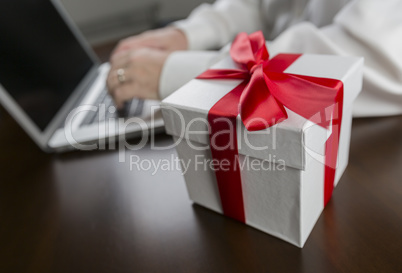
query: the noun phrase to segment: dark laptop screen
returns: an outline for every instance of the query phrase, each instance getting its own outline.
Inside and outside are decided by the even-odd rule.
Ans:
[[[0,0],[0,83],[40,129],[44,130],[78,84],[93,65],[93,61],[81,46],[56,9],[49,0]]]

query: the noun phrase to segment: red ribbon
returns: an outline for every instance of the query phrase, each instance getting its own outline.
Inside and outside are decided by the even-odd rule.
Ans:
[[[265,129],[282,121],[288,117],[286,112],[285,107],[321,126],[328,129],[332,125],[332,133],[325,146],[324,206],[329,200],[333,191],[342,117],[343,95],[343,83],[339,80],[298,75],[283,72],[302,55],[298,54],[279,54],[270,60],[262,32],[258,31],[252,34],[240,33],[233,43],[229,54],[240,69],[210,69],[201,74],[197,79],[240,79],[244,80],[239,85],[223,97],[211,108],[208,114],[208,120],[211,128],[210,139],[212,157],[219,162],[230,162],[230,169],[217,168],[215,171],[222,207],[224,214],[245,223],[245,216],[240,172],[238,158],[238,151],[236,133],[236,118],[239,114],[247,130],[252,131]],[[332,115],[329,119],[325,118],[325,113],[329,108]]]

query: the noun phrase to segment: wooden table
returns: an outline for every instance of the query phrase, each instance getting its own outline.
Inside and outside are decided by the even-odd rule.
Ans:
[[[188,198],[180,171],[159,172],[130,170],[130,162],[119,162],[118,151],[73,152],[62,154],[44,154],[4,110],[0,107],[0,272],[166,272],[402,272],[402,116],[381,118],[355,119],[352,134],[350,162],[327,207],[319,219],[304,248],[300,249],[271,236],[191,203]],[[149,145],[137,152],[127,151],[126,158],[136,154],[143,159],[169,158],[176,153],[174,149],[158,152],[150,150]],[[156,142],[160,146],[172,144],[171,137],[162,134],[157,137]]]

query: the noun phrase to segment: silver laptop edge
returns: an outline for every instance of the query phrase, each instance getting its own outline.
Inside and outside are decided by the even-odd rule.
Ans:
[[[47,152],[69,150],[74,148],[68,140],[62,127],[70,111],[82,103],[91,104],[97,97],[88,95],[88,91],[93,91],[92,85],[98,81],[105,81],[107,72],[110,66],[106,63],[101,66],[97,57],[62,5],[59,0],[51,0],[51,1],[78,41],[80,45],[85,51],[92,61],[94,65],[92,66],[73,92],[45,129],[42,132],[38,127],[5,89],[0,83],[0,102],[19,123],[37,144],[43,150]],[[85,142],[92,140],[94,141],[123,134],[129,134],[132,136],[139,135],[144,129],[137,126],[131,126],[127,127],[125,132],[119,131],[111,132],[112,135],[108,135],[107,132],[101,135],[91,131],[90,125],[89,128],[84,128],[81,133],[79,131],[77,141]],[[158,131],[163,130],[163,122],[161,117],[157,114],[152,113],[152,119],[146,121],[148,128]],[[151,106],[156,103],[150,101]],[[77,127],[73,130],[81,131]],[[80,119],[83,120],[83,115],[80,115]],[[93,127],[92,131],[97,129]]]

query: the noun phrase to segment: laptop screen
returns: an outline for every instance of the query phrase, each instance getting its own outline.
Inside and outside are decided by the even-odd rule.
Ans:
[[[43,131],[90,69],[94,64],[57,10],[49,0],[0,0],[0,83],[38,127]]]

